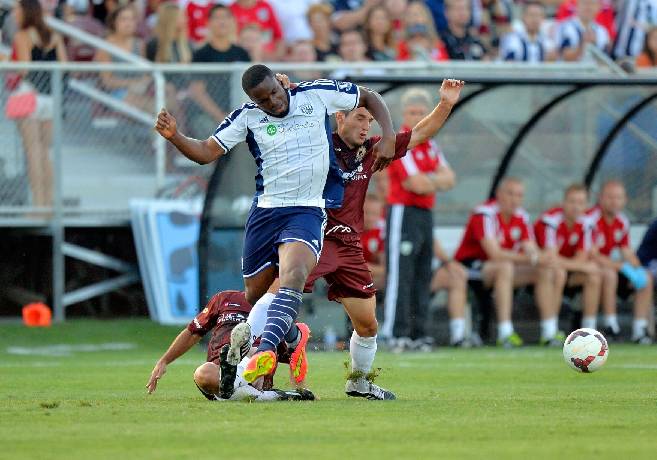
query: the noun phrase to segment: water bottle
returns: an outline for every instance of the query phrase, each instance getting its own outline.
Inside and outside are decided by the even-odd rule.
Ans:
[[[332,326],[328,326],[325,330],[324,335],[324,347],[325,351],[334,351],[336,347],[337,338],[335,330]]]

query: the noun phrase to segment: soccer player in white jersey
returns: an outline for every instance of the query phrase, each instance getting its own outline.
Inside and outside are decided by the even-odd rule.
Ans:
[[[293,327],[302,299],[302,292],[306,279],[318,261],[321,252],[326,215],[324,208],[340,207],[343,195],[343,182],[333,150],[329,115],[338,111],[366,107],[381,126],[383,137],[374,150],[376,160],[373,171],[384,169],[394,157],[395,135],[390,114],[380,95],[366,88],[347,82],[327,80],[300,83],[295,89],[285,90],[268,67],[258,64],[247,69],[242,76],[242,87],[251,100],[227,116],[212,136],[205,140],[190,139],[177,131],[175,118],[163,109],[158,116],[155,129],[187,157],[200,164],[212,162],[226,153],[239,142],[246,141],[258,167],[254,202],[246,223],[242,267],[247,301],[252,305],[264,294],[278,275],[281,287],[268,309],[267,320],[258,351],[245,368],[244,377],[249,383],[272,373],[277,365],[275,347],[284,339],[292,351],[290,366],[297,382],[303,381],[307,371],[305,347],[309,336],[309,328],[302,322]]]

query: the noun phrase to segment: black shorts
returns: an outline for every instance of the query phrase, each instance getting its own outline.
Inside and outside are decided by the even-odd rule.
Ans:
[[[462,264],[467,268],[469,282],[477,283],[483,285],[482,275],[482,271],[485,261],[478,259],[466,259],[459,261]]]

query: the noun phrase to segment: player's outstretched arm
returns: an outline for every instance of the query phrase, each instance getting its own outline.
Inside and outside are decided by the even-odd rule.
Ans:
[[[369,111],[380,126],[382,130],[382,138],[374,147],[373,153],[376,159],[371,169],[374,172],[382,170],[390,164],[394,157],[396,137],[390,113],[382,97],[377,93],[364,87],[359,87],[360,93],[359,107],[365,107]]]
[[[152,372],[146,387],[149,394],[153,393],[156,389],[158,381],[166,372],[166,366],[188,351],[189,349],[200,341],[202,335],[192,334],[186,327],[176,338],[162,357],[157,362]]]
[[[193,139],[186,136],[177,131],[177,124],[175,119],[167,110],[163,108],[158,115],[155,126],[155,130],[163,137],[171,142],[181,153],[194,162],[201,164],[206,164],[215,160],[226,153],[224,149],[215,141],[211,138],[204,140]]]
[[[453,107],[459,100],[461,90],[466,82],[453,79],[444,79],[440,89],[440,101],[433,111],[414,126],[412,130],[411,138],[408,145],[408,149],[411,149],[431,138],[435,136],[442,127],[450,114]]]

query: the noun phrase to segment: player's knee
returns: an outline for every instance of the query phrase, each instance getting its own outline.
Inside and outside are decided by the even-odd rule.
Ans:
[[[218,387],[219,381],[219,370],[217,365],[213,363],[208,362],[203,364],[196,369],[194,373],[194,380],[196,384],[200,387],[204,389],[209,389]]]
[[[372,319],[374,320],[353,326],[357,334],[361,337],[375,337],[378,332],[378,323],[376,319]]]
[[[286,270],[281,272],[279,275],[281,286],[298,289],[299,290],[303,289],[306,280],[309,274],[308,270],[302,266],[294,266],[296,267],[291,267]]]

